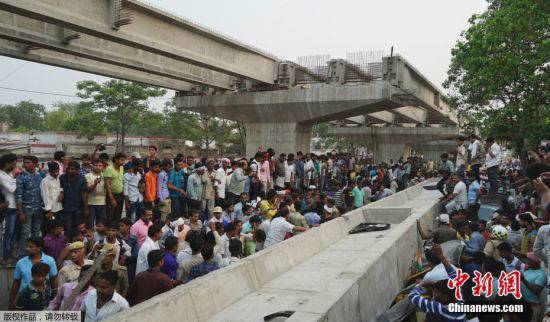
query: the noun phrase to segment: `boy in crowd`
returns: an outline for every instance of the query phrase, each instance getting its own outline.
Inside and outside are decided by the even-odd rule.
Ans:
[[[50,285],[53,290],[56,290],[58,285],[58,279],[57,277],[58,273],[55,261],[53,258],[47,255],[42,252],[44,245],[43,240],[39,237],[29,237],[26,243],[26,249],[27,255],[18,261],[15,267],[13,284],[10,293],[9,308],[13,310],[16,306],[16,298],[18,293],[22,292],[31,281],[32,279],[31,270],[34,264],[41,262],[46,264],[49,266],[48,277],[50,281]]]
[[[48,284],[47,279],[49,272],[49,266],[41,261],[32,266],[31,270],[32,280],[19,294],[17,300],[16,308],[20,310],[29,311],[41,311],[48,306],[51,296],[51,289]]]

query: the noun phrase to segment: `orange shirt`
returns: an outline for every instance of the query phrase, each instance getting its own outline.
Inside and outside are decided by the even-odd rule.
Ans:
[[[153,173],[152,171],[148,171],[145,175],[145,184],[144,201],[147,202],[153,202],[156,200],[157,186],[157,174]]]

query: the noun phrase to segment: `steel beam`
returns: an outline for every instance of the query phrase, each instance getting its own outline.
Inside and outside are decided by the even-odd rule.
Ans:
[[[0,0],[0,10],[6,11],[53,24],[121,44],[224,73],[265,83],[273,84],[276,76],[277,59],[258,50],[216,33],[181,18],[134,0],[123,0],[122,4],[131,18],[131,23],[124,25],[118,29],[113,26],[112,12],[113,8],[111,0]]]
[[[178,80],[221,89],[231,89],[234,79],[230,76],[155,54],[147,53],[137,49],[93,37],[89,35],[76,33],[61,27],[3,11],[0,11],[0,38],[27,44],[34,47],[42,48],[105,63],[119,66]]]
[[[30,61],[85,72],[137,82],[182,91],[189,91],[194,85],[189,83],[173,79],[120,67],[75,56],[47,50],[45,49],[39,49],[27,50],[28,45],[22,44],[7,40],[0,39],[0,55],[18,59]]]

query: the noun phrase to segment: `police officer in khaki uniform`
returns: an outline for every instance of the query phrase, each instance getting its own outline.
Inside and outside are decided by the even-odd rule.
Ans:
[[[78,280],[80,274],[81,268],[86,265],[92,265],[93,261],[88,259],[84,259],[85,251],[85,245],[82,241],[78,241],[72,243],[68,246],[70,262],[66,264],[60,269],[59,274],[59,287],[66,283],[76,281]]]
[[[107,251],[106,255],[102,261],[100,266],[95,275],[94,280],[103,272],[111,270],[115,271],[118,275],[118,281],[116,287],[117,292],[124,297],[126,297],[129,286],[127,267],[119,265],[114,261],[116,256],[117,250],[112,244],[107,243],[102,247]]]

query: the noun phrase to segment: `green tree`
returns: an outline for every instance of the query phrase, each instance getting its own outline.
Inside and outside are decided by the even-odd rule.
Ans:
[[[105,121],[105,112],[95,112],[91,102],[80,102],[73,105],[72,108],[72,114],[70,118],[66,120],[63,127],[65,131],[78,132],[81,136],[86,136],[90,138],[94,136],[107,133],[107,129]]]
[[[470,26],[461,36],[451,53],[452,57],[450,68],[444,86],[451,90],[451,102],[466,119],[473,120],[483,135],[507,142],[517,152],[528,149],[536,145],[550,133],[550,92],[548,63],[550,58],[550,2],[546,0],[488,0],[490,6],[484,13],[472,16],[469,20]]]
[[[163,136],[168,135],[168,132],[166,126],[167,121],[163,113],[150,110],[146,110],[140,115],[138,117],[135,122],[131,124],[128,130],[128,134],[147,136]]]
[[[66,122],[74,116],[75,108],[78,103],[59,102],[54,104],[54,110],[47,112],[44,117],[44,124],[45,130],[50,131],[64,131]]]
[[[22,101],[14,105],[0,105],[0,121],[8,123],[13,131],[22,132],[26,132],[32,130],[37,130],[39,131],[44,129],[44,117],[46,110],[44,106],[30,101]]]
[[[107,123],[108,129],[116,133],[116,151],[124,151],[125,137],[132,124],[138,120],[140,115],[149,110],[148,99],[150,98],[163,96],[166,92],[165,90],[139,83],[130,82],[119,80],[111,80],[102,84],[92,81],[82,81],[77,83],[77,87],[78,91],[77,96],[87,100],[95,111],[104,112]]]
[[[174,102],[166,102],[164,113],[166,120],[165,124],[166,134],[174,138],[186,139],[195,142],[202,148],[206,148],[215,142],[216,146],[221,154],[226,154],[231,153],[240,154],[244,153],[244,138],[242,138],[243,131],[241,131],[237,122],[210,116],[180,109],[175,106]]]

